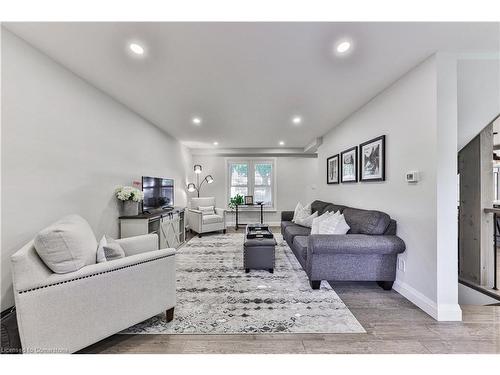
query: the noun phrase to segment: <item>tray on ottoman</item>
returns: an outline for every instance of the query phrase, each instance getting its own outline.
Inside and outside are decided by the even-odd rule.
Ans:
[[[243,259],[245,271],[247,273],[252,269],[265,269],[272,273],[274,272],[275,262],[275,251],[276,241],[273,234],[268,226],[259,226],[267,228],[262,228],[256,231],[253,229],[257,225],[249,224],[247,227],[244,245],[244,255]]]

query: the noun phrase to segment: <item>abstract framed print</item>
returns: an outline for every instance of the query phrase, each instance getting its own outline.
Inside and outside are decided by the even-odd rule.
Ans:
[[[366,182],[369,181],[385,181],[385,135],[383,135],[363,143],[359,145],[360,153],[360,181]]]
[[[344,183],[357,182],[358,180],[357,170],[358,160],[358,154],[357,152],[358,148],[359,147],[355,146],[346,150],[341,153],[341,182]]]
[[[338,184],[339,182],[339,153],[328,158],[327,159],[327,184]]]

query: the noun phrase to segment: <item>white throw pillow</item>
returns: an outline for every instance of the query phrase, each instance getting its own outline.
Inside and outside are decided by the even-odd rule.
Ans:
[[[211,215],[215,214],[215,207],[213,206],[199,206],[198,210],[202,212],[202,215]]]
[[[296,221],[295,223],[301,226],[307,227],[311,228],[313,220],[316,218],[317,218],[318,214],[319,213],[315,212],[314,213],[307,217],[299,217]]]
[[[105,262],[106,260],[105,254],[104,251],[104,246],[107,246],[107,240],[105,235],[103,235],[103,236],[99,242],[98,246],[97,253],[96,257],[97,263]]]
[[[322,215],[315,218],[313,220],[311,227],[311,233],[309,234],[319,234],[319,225],[321,221],[334,214],[334,212],[325,211]]]
[[[335,227],[340,219],[340,212],[338,211],[332,215],[330,215],[322,220],[321,221],[318,226],[318,233],[316,234],[334,234],[335,228]]]
[[[34,239],[34,246],[37,253],[46,265],[55,273],[67,273],[76,271],[85,266],[96,263],[96,253],[98,244],[90,226],[87,221],[78,215],[70,215],[62,219],[39,232]]]
[[[298,219],[305,219],[311,215],[311,204],[304,206],[299,202],[296,207],[294,211],[294,216],[292,220],[295,224]]]
[[[341,235],[345,235],[350,229],[350,227],[347,223],[345,219],[343,214],[341,214],[335,226],[333,235],[334,234]]]

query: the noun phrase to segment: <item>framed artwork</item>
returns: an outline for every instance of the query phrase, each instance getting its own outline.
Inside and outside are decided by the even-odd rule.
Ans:
[[[358,148],[359,147],[355,146],[342,152],[341,153],[341,161],[340,159],[341,166],[341,182],[344,183],[357,182],[358,180],[357,168],[358,162]]]
[[[360,181],[366,182],[367,181],[385,181],[385,134],[369,141],[360,144]]]
[[[327,184],[338,184],[339,182],[339,153],[328,158],[327,159]]]
[[[253,196],[245,196],[245,204],[248,205],[253,205]]]

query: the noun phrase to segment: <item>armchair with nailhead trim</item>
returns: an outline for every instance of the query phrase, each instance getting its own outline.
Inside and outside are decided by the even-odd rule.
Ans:
[[[12,255],[13,284],[20,337],[24,353],[71,353],[77,351],[140,322],[166,311],[167,322],[173,319],[173,310],[176,302],[175,283],[175,249],[158,249],[158,238],[156,233],[117,240],[125,252],[125,258],[87,265],[76,271],[62,274],[52,272],[39,257],[32,241]]]

